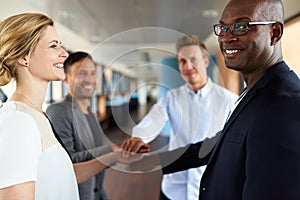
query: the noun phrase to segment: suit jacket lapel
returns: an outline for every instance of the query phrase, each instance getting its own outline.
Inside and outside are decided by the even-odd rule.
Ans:
[[[289,67],[287,66],[285,62],[282,61],[271,67],[261,79],[251,88],[240,102],[236,108],[231,115],[226,124],[225,124],[221,134],[214,148],[210,159],[208,163],[208,164],[211,163],[214,158],[217,154],[218,149],[222,143],[223,140],[228,130],[231,126],[232,124],[243,110],[248,103],[254,98],[257,93],[258,90],[260,90],[266,86],[272,79],[280,74],[290,71]]]
[[[80,108],[75,99],[70,96],[69,95],[67,100],[72,104],[72,113],[74,124],[74,128],[85,148],[90,149],[95,147],[93,135],[85,115],[82,112]]]
[[[217,153],[216,153],[219,147],[222,142],[227,131],[232,124],[239,115],[244,108],[251,100],[256,94],[256,90],[252,90],[251,88],[251,90],[247,92],[247,93],[244,97],[240,102],[236,108],[233,112],[228,120],[224,126],[224,127],[221,134],[220,133],[220,137],[219,137],[212,154],[208,163],[210,163],[213,159]]]

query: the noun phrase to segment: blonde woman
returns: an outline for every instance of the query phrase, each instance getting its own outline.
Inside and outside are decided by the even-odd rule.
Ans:
[[[78,163],[73,165],[67,153],[57,140],[49,122],[42,110],[42,104],[44,100],[48,83],[50,81],[64,80],[65,76],[63,68],[63,64],[68,55],[66,51],[62,48],[60,39],[53,25],[53,21],[45,15],[36,13],[26,13],[9,17],[0,23],[0,86],[5,85],[15,78],[16,84],[16,90],[7,102],[0,105],[0,158],[1,162],[0,173],[0,199],[23,199],[21,200],[33,199],[74,200],[79,199],[78,193],[77,184],[83,182],[98,173],[109,165],[119,160],[125,162],[132,160],[138,159],[139,156],[123,159],[121,154],[123,153],[120,149],[97,158],[86,162]],[[139,140],[136,140],[132,143],[138,143],[138,146],[145,148]]]

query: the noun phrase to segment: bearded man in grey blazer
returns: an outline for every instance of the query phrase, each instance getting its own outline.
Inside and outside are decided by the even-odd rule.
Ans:
[[[96,65],[92,58],[88,53],[82,52],[74,52],[76,53],[71,53],[64,63],[64,69],[66,76],[65,83],[68,83],[68,94],[62,101],[52,104],[47,108],[46,112],[57,134],[70,156],[73,163],[83,162],[94,158],[112,151],[110,143],[104,134],[94,113],[92,113],[89,107],[90,100],[95,90],[97,80],[96,73]],[[81,200],[103,200],[107,199],[105,192],[102,187],[104,174],[103,171],[85,182],[78,185]],[[136,143],[138,147],[148,148],[150,146],[144,144],[141,140],[136,138]]]

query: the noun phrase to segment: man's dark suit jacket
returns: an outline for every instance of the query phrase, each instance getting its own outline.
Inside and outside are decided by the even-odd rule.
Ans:
[[[168,153],[164,153],[160,155],[161,162],[164,166],[163,171],[164,174],[199,166],[207,163],[207,168],[202,177],[200,191],[200,195],[199,199],[204,200],[300,200],[300,82],[297,76],[284,62],[280,62],[269,69],[266,73],[248,92],[241,101],[232,114],[221,133],[211,152],[202,158],[203,152],[200,151],[201,145],[210,146],[211,141],[213,144],[214,139],[209,139],[202,143],[193,144],[188,147],[179,149],[173,152],[173,157]],[[174,162],[167,166],[171,159],[175,160],[177,154],[182,152],[182,156]]]
[[[59,138],[66,150],[69,154],[71,158],[73,163],[81,162],[89,160],[101,155],[105,154],[111,151],[111,149],[108,144],[109,144],[109,140],[105,136],[95,116],[92,122],[97,129],[97,132],[93,132],[86,117],[82,112],[77,102],[68,94],[61,102],[55,103],[51,105],[47,108],[46,112]],[[102,187],[104,172],[101,172],[83,183],[79,184],[79,192],[81,200],[88,200],[106,198]]]

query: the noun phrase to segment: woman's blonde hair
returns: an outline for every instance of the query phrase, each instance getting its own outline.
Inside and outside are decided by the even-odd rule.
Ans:
[[[44,33],[44,31],[49,25],[53,27],[53,22],[50,18],[45,15],[38,13],[24,13],[9,17],[0,23],[0,86],[5,85],[10,82],[12,78],[17,78],[15,69],[16,61],[23,56],[31,54],[36,46],[38,42]]]

